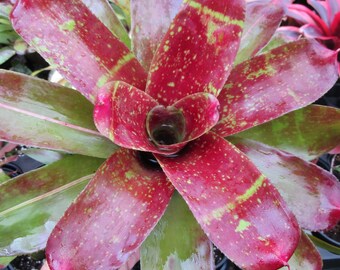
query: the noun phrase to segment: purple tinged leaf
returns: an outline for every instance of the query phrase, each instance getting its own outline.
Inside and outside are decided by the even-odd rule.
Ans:
[[[310,240],[306,234],[302,231],[300,240],[298,246],[293,255],[290,259],[288,263],[290,268],[290,270],[299,270],[303,269],[314,270],[322,270],[322,259],[318,251],[314,245]],[[285,270],[288,268],[283,268],[279,270]]]
[[[329,90],[338,79],[337,62],[337,53],[327,49],[314,40],[300,40],[282,46],[246,61],[238,65],[233,69],[223,90],[218,97],[221,105],[221,116],[218,124],[215,126],[214,131],[222,136],[226,136],[231,135],[269,121],[289,112],[305,106],[313,102]]]
[[[108,0],[82,0],[82,1],[100,21],[115,35],[129,48],[131,47],[131,42],[128,34],[126,30],[115,13],[114,12],[109,3]]]
[[[93,176],[93,172],[99,167],[103,160],[79,155],[70,155],[54,163],[24,174],[0,184],[0,256],[4,256],[19,255],[25,253],[32,253],[44,249],[49,235],[57,222],[74,199],[82,190]]]
[[[49,239],[46,250],[47,258],[51,270],[70,269],[112,269],[120,267],[138,248],[162,216],[169,202],[174,189],[161,170],[152,170],[144,168],[141,164],[136,152],[124,149],[120,149],[107,160],[97,171],[96,175],[77,199],[66,212],[53,231]]]
[[[276,269],[287,264],[298,243],[300,231],[295,217],[288,211],[284,202],[278,192],[243,153],[224,139],[211,132],[188,144],[181,154],[175,158],[169,158],[159,155],[155,155],[166,175],[186,201],[195,217],[212,242],[227,256],[242,268],[255,270],[260,269]]]
[[[234,65],[246,60],[253,56],[261,50],[269,41],[280,24],[285,13],[285,9],[288,5],[283,1],[276,1],[267,0],[263,1],[258,1],[248,2],[246,5],[246,16],[245,23],[240,45]]]
[[[340,183],[335,176],[312,163],[307,162],[286,152],[249,140],[236,140],[236,146],[249,157],[252,162],[267,176],[272,184],[277,188],[289,207],[295,215],[301,227],[313,231],[324,230],[335,226],[340,219]]]
[[[33,78],[17,73],[1,70],[0,73],[0,121],[2,127],[0,131],[0,138],[4,140],[20,144],[92,156],[106,158],[115,150],[116,146],[100,134],[94,125],[92,117],[93,106],[79,92],[42,80]]]
[[[132,0],[131,3],[132,23],[132,33],[131,31],[133,46],[133,51],[146,70],[149,70],[152,59],[157,48],[168,29],[172,20],[177,13],[182,2],[182,0],[146,0],[142,1],[138,0]]]
[[[239,137],[255,140],[263,143],[286,151],[305,160],[312,160],[336,147],[336,146],[340,144],[340,109],[324,106],[312,105],[307,107],[290,113],[272,121],[236,135]]]
[[[326,23],[329,28],[331,23],[329,13],[328,15],[328,11],[326,7],[327,3],[325,1],[307,0],[308,4],[312,6],[320,16],[322,20]],[[332,1],[336,1],[338,0],[334,0]]]
[[[217,96],[229,74],[238,49],[239,43],[244,21],[244,1],[234,0],[228,2],[208,0],[199,0],[193,1],[185,0],[182,8],[173,21],[169,29],[158,48],[151,65],[146,92],[159,101],[160,104],[166,106],[170,105],[184,97],[199,92],[205,92],[213,94]]]
[[[69,1],[62,0],[58,1],[48,0],[18,0],[11,14],[13,26],[17,32],[45,58],[50,64],[58,69],[63,76],[67,79],[86,97],[93,102],[95,101],[98,89],[104,85],[108,80],[122,80],[141,89],[145,89],[146,77],[146,73],[134,56],[124,44],[118,40],[102,22],[91,12],[81,0],[73,0],[71,9]],[[26,28],[28,22],[30,27]]]

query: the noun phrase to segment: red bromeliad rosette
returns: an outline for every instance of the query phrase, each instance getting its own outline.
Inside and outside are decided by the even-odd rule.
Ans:
[[[288,6],[287,16],[291,18],[292,26],[285,26],[278,29],[283,35],[292,36],[295,34],[296,37],[302,35],[308,38],[313,38],[319,40],[323,45],[332,50],[337,51],[340,49],[340,0],[307,0],[308,4],[315,10],[312,10],[307,7],[300,4],[292,4]],[[340,62],[339,64],[339,75],[340,73]]]
[[[150,66],[148,75],[128,48],[99,21],[81,0],[64,1],[40,0],[19,0],[11,15],[15,29],[47,59],[51,61],[70,82],[91,101],[95,103],[94,119],[99,132],[121,147],[99,169],[90,183],[66,212],[54,229],[47,244],[47,258],[51,269],[118,269],[141,245],[141,265],[147,267],[152,259],[160,269],[203,269],[211,269],[211,247],[209,239],[224,253],[243,269],[276,269],[294,262],[289,261],[297,246],[308,241],[301,234],[298,222],[305,227],[315,218],[303,214],[303,204],[298,204],[290,211],[291,198],[275,188],[277,182],[267,178],[263,166],[255,167],[249,148],[257,149],[257,145],[247,144],[241,147],[243,153],[224,138],[269,121],[312,103],[328,90],[337,79],[336,54],[311,40],[302,40],[288,44],[249,59],[233,66],[239,47],[246,48],[256,37],[249,35],[241,39],[244,26],[271,33],[283,16],[283,12],[273,12],[275,20],[265,27],[245,18],[245,1],[185,0],[177,12],[177,1],[166,1],[170,9],[168,21],[177,13],[171,23],[159,26],[166,34],[152,35],[142,44],[148,51],[140,57],[144,67]],[[313,186],[318,192],[314,202],[316,206],[329,192],[339,193],[339,184],[330,176],[313,167],[310,173],[312,178],[317,176],[320,181],[303,179],[305,186]],[[340,217],[340,196],[333,195],[327,202],[327,206],[319,205],[320,212],[326,207],[329,211],[317,216],[320,225],[312,229],[323,229],[334,225]],[[166,209],[173,195],[168,211],[178,208],[184,217],[176,222],[184,225],[175,232],[166,223],[173,222]],[[183,246],[166,246],[165,241],[185,237]],[[149,32],[133,29],[134,38],[140,39]],[[132,10],[142,9],[139,1],[131,1]],[[261,8],[247,10],[250,14],[267,8],[262,3]],[[318,258],[310,263],[317,269],[321,264]],[[142,28],[146,23],[141,20],[132,25]],[[299,246],[296,256],[304,262]],[[328,149],[334,148],[338,143],[327,143]],[[176,189],[186,203],[173,194]],[[256,47],[250,55],[256,55],[261,48]],[[163,247],[162,253],[155,251],[154,246]],[[302,217],[297,219],[292,213],[301,213]],[[300,166],[312,166],[301,160]],[[146,163],[146,157],[156,164]],[[308,248],[314,252],[313,246],[308,243]],[[290,165],[291,159],[283,158]],[[151,5],[154,0],[144,1]],[[274,8],[283,8],[275,3]],[[293,200],[302,200],[296,195]],[[153,56],[152,61],[144,58]],[[29,28],[24,25],[31,21]],[[159,44],[156,52],[154,44]]]

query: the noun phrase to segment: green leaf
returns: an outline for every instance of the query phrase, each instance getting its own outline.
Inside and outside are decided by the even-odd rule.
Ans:
[[[14,55],[16,54],[16,51],[8,47],[5,47],[0,49],[0,65],[7,61],[8,60]],[[1,32],[0,34],[1,36]]]
[[[130,0],[109,0],[112,2],[120,8],[124,13],[128,26],[132,25],[131,24],[131,19],[130,4]],[[132,0],[135,1],[140,1],[138,0]]]
[[[205,269],[203,270],[213,269],[212,246],[209,240],[193,216],[190,210],[185,202],[179,194],[175,192],[167,209],[164,215],[155,228],[142,245],[141,250],[141,269],[174,269],[178,270],[197,269]]]
[[[11,257],[0,257],[0,268],[3,268],[1,267],[5,268],[14,258],[15,260],[15,256]]]
[[[3,44],[8,45],[12,43],[18,38],[19,38],[18,34],[16,32],[12,31],[3,31],[2,33],[1,31],[0,38],[0,44]]]
[[[78,155],[66,156],[61,160],[37,170],[22,175],[7,181],[0,185],[0,256],[10,256],[25,253],[31,253],[45,248],[46,242],[49,235],[56,223],[73,200],[85,186],[92,177],[93,174],[104,160],[93,158]]]
[[[10,178],[4,171],[0,169],[0,184],[10,179]]]
[[[76,91],[42,80],[37,79],[16,73],[0,70],[0,120],[1,124],[0,137],[4,140],[21,144],[43,148],[63,151],[104,158],[108,156],[112,153],[116,146],[98,132],[94,125],[92,117],[93,106],[80,94]]]
[[[306,160],[312,160],[334,148],[340,143],[340,109],[329,107],[316,105],[312,105],[287,114],[281,117],[264,124],[245,131],[236,135],[238,137],[246,138],[258,141],[263,143],[286,151]]]

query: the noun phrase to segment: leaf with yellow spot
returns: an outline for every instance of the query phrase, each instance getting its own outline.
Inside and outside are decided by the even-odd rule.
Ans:
[[[217,95],[221,89],[230,72],[239,44],[243,26],[244,14],[244,1],[229,1],[227,4],[222,1],[209,1],[197,0],[195,1],[184,1],[183,6],[171,24],[169,29],[160,44],[151,63],[148,85],[146,91],[163,105],[170,105],[184,97],[199,92],[205,92]],[[175,87],[168,86],[168,82],[177,82]]]
[[[228,79],[228,83],[222,91],[218,98],[221,105],[221,116],[219,121],[213,131],[222,136],[228,136],[261,124],[269,121],[290,112],[311,104],[329,90],[338,79],[336,53],[325,48],[317,42],[313,40],[300,40],[282,46],[255,57],[234,67]]]
[[[131,53],[129,49],[114,35],[110,31],[108,27],[99,19],[95,15],[103,16],[98,13],[98,6],[104,2],[97,2],[95,6],[87,1],[77,0],[72,1],[72,8],[70,8],[70,2],[65,0],[61,0],[57,2],[52,0],[19,0],[16,4],[11,14],[11,18],[14,29],[47,60],[88,99],[94,103],[104,75],[107,79],[114,80],[122,80],[144,90],[146,82],[146,73],[135,57]],[[101,6],[104,11],[108,6]],[[122,61],[122,59],[128,59],[128,61]],[[26,27],[29,22],[30,28]],[[112,12],[110,15],[115,16]]]
[[[185,200],[196,219],[214,244],[227,256],[243,269],[276,269],[286,264],[298,244],[300,231],[296,219],[288,209],[277,191],[248,158],[235,147],[221,137],[211,132],[188,144],[182,154],[175,158],[167,158],[158,154],[156,157],[168,178]],[[187,179],[191,180],[194,184],[187,184]]]

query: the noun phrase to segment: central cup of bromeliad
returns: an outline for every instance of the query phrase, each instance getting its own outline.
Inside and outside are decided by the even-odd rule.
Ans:
[[[170,147],[182,142],[185,137],[185,119],[181,110],[175,107],[171,106],[166,107],[162,105],[157,105],[148,113],[146,121],[146,127],[150,140],[157,146],[159,150],[170,151],[173,149]]]

